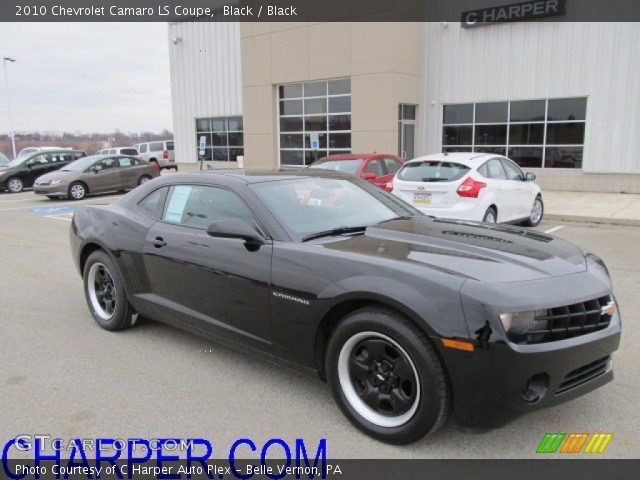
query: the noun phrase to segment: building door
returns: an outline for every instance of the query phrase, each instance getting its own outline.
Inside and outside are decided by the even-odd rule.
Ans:
[[[414,148],[415,140],[416,110],[417,105],[401,104],[399,105],[398,126],[398,155],[408,160],[414,158],[415,154]]]

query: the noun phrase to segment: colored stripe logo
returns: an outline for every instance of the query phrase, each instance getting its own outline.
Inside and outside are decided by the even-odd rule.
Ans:
[[[565,454],[588,453],[603,453],[614,435],[610,433],[546,433],[537,449],[537,453],[548,454],[561,453]]]

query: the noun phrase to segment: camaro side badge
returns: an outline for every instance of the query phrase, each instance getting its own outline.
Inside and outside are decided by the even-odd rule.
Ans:
[[[275,291],[273,291],[273,296],[287,300],[299,303],[307,306],[310,305],[310,301],[297,297]]]

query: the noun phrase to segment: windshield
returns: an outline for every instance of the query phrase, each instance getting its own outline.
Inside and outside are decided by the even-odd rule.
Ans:
[[[347,173],[353,175],[355,175],[360,166],[362,165],[363,161],[362,159],[356,159],[352,160],[331,160],[323,161],[314,164],[309,167],[313,169],[326,170],[330,170]]]
[[[4,165],[6,167],[12,167],[19,166],[25,163],[30,157],[30,155],[24,155],[15,158]]]
[[[367,183],[363,185],[344,179],[314,178],[304,178],[252,184],[252,188],[289,229],[300,235],[304,235],[344,227],[368,226],[397,217],[422,214],[410,206],[380,189]]]
[[[423,161],[407,163],[397,174],[397,179],[405,181],[440,182],[445,182],[457,180],[461,178],[470,170],[467,166],[458,163],[439,161]]]
[[[98,156],[87,156],[89,157],[84,157],[80,159],[70,163],[59,171],[68,171],[81,172],[87,169],[95,162],[101,157]]]

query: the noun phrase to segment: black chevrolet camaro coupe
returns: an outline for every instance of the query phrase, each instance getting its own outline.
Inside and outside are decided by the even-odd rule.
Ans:
[[[410,443],[437,429],[451,410],[460,425],[479,428],[493,428],[522,413],[555,405],[595,389],[613,379],[611,356],[620,341],[621,321],[612,292],[609,274],[602,260],[572,244],[539,232],[512,227],[431,218],[365,181],[326,172],[275,172],[231,175],[199,172],[154,179],[108,206],[80,206],[71,224],[71,249],[83,278],[87,304],[97,324],[110,331],[132,326],[138,315],[165,322],[319,375],[329,383],[339,407],[356,426],[372,436],[390,443]]]

